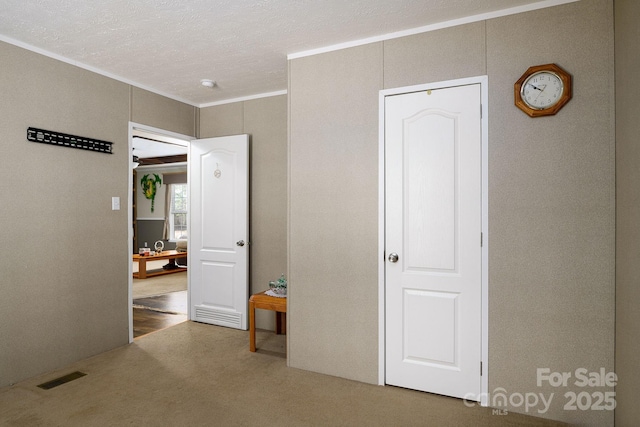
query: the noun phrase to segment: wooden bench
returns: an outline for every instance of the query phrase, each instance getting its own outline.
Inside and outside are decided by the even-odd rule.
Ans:
[[[256,349],[255,318],[255,309],[262,309],[275,311],[276,319],[276,334],[286,334],[286,321],[287,301],[286,297],[282,298],[266,295],[266,291],[260,293],[252,295],[249,300],[250,339],[250,351],[255,353]]]
[[[167,250],[155,255],[143,256],[136,254],[133,255],[133,262],[138,262],[138,273],[133,272],[133,277],[139,279],[144,279],[156,276],[181,272],[188,270],[185,268],[176,266],[175,268],[169,269],[155,270],[147,272],[146,267],[147,261],[170,260],[174,260],[180,258],[187,258],[187,252],[179,252],[175,250]]]

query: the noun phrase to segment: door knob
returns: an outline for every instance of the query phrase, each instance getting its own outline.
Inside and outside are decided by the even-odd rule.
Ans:
[[[394,253],[391,253],[388,258],[389,262],[396,263],[398,260],[399,259],[398,254]]]
[[[236,242],[236,245],[241,247],[245,245],[245,244],[244,240],[238,240],[240,241]]]

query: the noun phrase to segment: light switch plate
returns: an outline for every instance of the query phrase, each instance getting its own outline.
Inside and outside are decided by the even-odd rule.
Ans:
[[[112,210],[120,210],[120,198],[118,197],[112,197]]]

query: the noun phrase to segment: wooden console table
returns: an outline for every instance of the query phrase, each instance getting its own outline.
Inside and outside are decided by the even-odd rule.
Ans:
[[[255,353],[256,349],[255,318],[255,308],[275,311],[276,319],[276,334],[286,334],[286,321],[287,301],[286,297],[282,298],[266,295],[266,291],[252,295],[249,300],[250,339],[250,351]]]
[[[147,261],[170,260],[174,260],[180,258],[187,258],[187,252],[178,252],[175,250],[168,250],[155,255],[141,256],[137,254],[133,254],[133,262],[138,262],[138,273],[133,273],[133,278],[144,279],[156,276],[186,271],[187,269],[182,267],[178,267],[171,269],[154,270],[147,273],[146,266]]]

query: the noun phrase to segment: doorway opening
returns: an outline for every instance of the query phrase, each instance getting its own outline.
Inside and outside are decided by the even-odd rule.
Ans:
[[[152,332],[166,328],[187,320],[189,303],[187,253],[188,227],[186,219],[188,202],[187,185],[187,150],[192,137],[130,122],[129,133],[130,171],[129,178],[129,255],[129,341]]]

